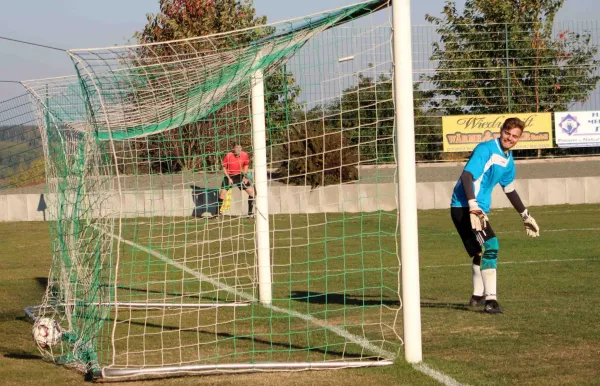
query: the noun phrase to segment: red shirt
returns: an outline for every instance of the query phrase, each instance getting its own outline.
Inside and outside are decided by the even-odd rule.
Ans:
[[[233,152],[229,152],[224,158],[222,163],[224,168],[226,169],[229,175],[239,175],[241,172],[243,167],[249,165],[249,159],[248,155],[245,151],[241,151],[239,157],[236,157]]]

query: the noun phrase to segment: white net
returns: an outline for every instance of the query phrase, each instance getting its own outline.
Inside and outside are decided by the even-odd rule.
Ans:
[[[38,116],[46,147],[49,193],[57,240],[50,286],[37,315],[58,320],[64,332],[60,343],[42,351],[49,357],[110,378],[170,373],[328,368],[390,364],[399,348],[399,264],[396,242],[397,214],[393,178],[381,176],[373,165],[394,162],[391,33],[385,1],[370,1],[308,18],[214,36],[155,44],[71,51],[79,77],[25,82],[39,107]],[[247,177],[256,190],[256,207],[250,218],[253,192],[227,184],[221,164],[234,142],[240,144],[251,158]],[[258,141],[257,91],[265,104],[266,142]],[[230,204],[218,198],[229,189],[232,193]],[[264,86],[257,82],[263,72]]]

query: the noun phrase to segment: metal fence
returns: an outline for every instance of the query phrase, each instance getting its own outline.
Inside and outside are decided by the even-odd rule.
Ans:
[[[598,45],[600,41],[598,22],[568,21],[555,23],[547,27],[542,23],[485,24],[453,25],[444,24],[413,27],[413,74],[415,97],[417,158],[422,162],[465,159],[467,153],[444,153],[442,143],[442,116],[469,114],[496,114],[533,113],[564,111],[584,111],[600,109],[600,79]],[[560,149],[555,144],[552,149],[515,151],[516,158],[565,157],[599,155],[599,147]]]
[[[600,57],[598,51],[600,33],[597,21],[564,21],[545,28],[543,24],[523,23],[502,24],[413,26],[413,76],[415,95],[415,120],[417,155],[418,162],[460,161],[468,157],[468,153],[444,153],[442,142],[442,116],[472,114],[500,114],[565,111],[579,111],[600,110]],[[43,154],[40,135],[36,126],[33,107],[26,94],[0,102],[0,190],[40,183],[43,179]],[[600,148],[594,147],[563,149],[555,147],[549,149],[516,151],[516,158],[580,157],[600,155]]]
[[[42,144],[34,113],[33,106],[28,95],[25,94],[0,102],[0,190],[37,184],[44,181],[44,165]]]

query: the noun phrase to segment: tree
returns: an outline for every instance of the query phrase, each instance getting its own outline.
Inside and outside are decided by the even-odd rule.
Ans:
[[[564,30],[553,33],[554,19],[565,0],[467,0],[462,15],[457,11],[455,1],[447,0],[441,17],[426,15],[426,20],[435,25],[440,38],[440,43],[434,43],[431,59],[437,66],[435,74],[422,76],[421,81],[432,83],[436,88],[425,93],[428,100],[426,108],[438,109],[445,114],[481,114],[535,112],[548,112],[564,110],[576,102],[584,102],[595,88],[600,78],[596,73],[599,62],[595,58],[599,48],[592,44],[590,33],[580,33]]]
[[[328,127],[342,129],[352,145],[358,145],[361,162],[378,163],[393,163],[395,158],[394,141],[394,127],[395,109],[392,90],[392,77],[381,74],[376,80],[359,72],[357,76],[357,85],[345,89],[340,100],[326,106],[326,123]],[[440,135],[436,133],[440,118],[430,116],[422,109],[423,93],[415,85],[414,92],[415,138],[417,159],[421,160],[430,159],[435,156],[433,149],[441,140]]]
[[[268,21],[265,16],[257,17],[252,0],[159,0],[160,11],[157,15],[147,14],[147,23],[143,30],[134,34],[134,38],[141,44],[152,43],[203,36],[263,25]]]
[[[414,119],[416,161],[427,161],[438,160],[440,157],[440,149],[443,139],[439,129],[442,125],[441,113],[439,111],[431,110],[428,111],[424,109],[425,102],[429,100],[425,92],[420,90],[419,83],[413,84],[413,103]]]
[[[136,149],[152,153],[147,159],[155,161],[145,167],[156,172],[176,172],[186,169],[190,170],[214,166],[219,163],[220,153],[229,150],[230,141],[240,141],[245,148],[251,145],[249,108],[249,96],[230,103],[197,122],[153,136],[148,140],[154,143],[154,150]],[[133,36],[139,43],[152,43],[203,36],[266,25],[266,16],[257,17],[252,0],[160,0],[160,11],[157,15],[147,14],[147,23],[143,30]],[[285,119],[290,109],[296,108],[296,99],[301,91],[295,86],[292,74],[284,72],[279,65],[267,72],[265,79],[265,103],[267,110],[267,125],[270,130],[269,139],[279,137],[275,128],[283,128],[287,123]],[[264,27],[229,36],[225,39],[200,40],[189,46],[189,54],[195,56],[203,51],[229,49],[233,46],[247,44],[251,41],[260,39],[274,32],[272,27]],[[146,54],[145,50],[152,50],[152,55],[170,55],[170,45],[148,49],[141,46],[137,54],[142,59]],[[184,47],[178,47],[177,56],[181,57]],[[235,126],[230,124],[237,119]],[[151,58],[147,63],[153,63]]]
[[[310,185],[313,189],[317,187],[354,181],[358,179],[358,149],[356,145],[353,146],[341,130],[337,129],[326,128],[320,120],[308,120],[304,123],[296,124],[289,126],[289,141],[280,145],[283,149],[282,154],[286,154],[286,158],[282,162],[276,173],[282,177],[278,181],[290,184],[303,185]]]
[[[381,74],[377,80],[359,73],[356,80],[356,85],[343,90],[340,100],[325,106],[326,125],[331,128],[335,128],[343,131],[345,137],[349,139],[351,144],[358,146],[361,162],[384,163],[392,161],[394,156],[393,142],[394,130],[394,104],[392,94],[392,82],[391,77]]]
[[[10,176],[8,186],[12,188],[21,187],[39,184],[45,182],[45,160],[42,158],[34,160],[31,164],[26,166],[23,164],[22,168],[14,174]]]
[[[567,30],[561,31],[554,38],[553,33],[554,17],[565,0],[467,0],[463,14],[459,15],[453,0],[447,0],[442,17],[425,16],[427,20],[436,26],[442,45],[436,42],[431,60],[438,62],[435,74],[422,77],[436,86],[431,96],[440,97],[442,101],[431,103],[451,114],[474,113],[543,112],[566,109],[570,103],[585,101],[600,79],[595,73],[599,62],[594,59],[598,49],[591,41],[590,34],[577,34]]]

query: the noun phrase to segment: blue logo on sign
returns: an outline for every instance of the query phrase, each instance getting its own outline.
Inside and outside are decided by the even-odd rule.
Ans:
[[[561,121],[559,125],[559,126],[563,131],[569,135],[572,135],[577,129],[580,125],[580,123],[578,122],[576,117],[571,115],[572,114],[567,114]]]

